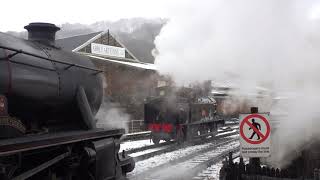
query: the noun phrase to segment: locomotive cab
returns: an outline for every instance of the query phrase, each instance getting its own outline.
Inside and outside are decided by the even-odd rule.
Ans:
[[[169,141],[173,139],[176,139],[179,134],[181,135],[182,128],[182,124],[185,124],[188,120],[189,115],[188,106],[186,103],[179,103],[174,105],[177,107],[173,107],[173,103],[164,98],[157,98],[151,100],[145,104],[144,108],[145,116],[145,123],[147,127],[151,132],[151,137],[154,143],[157,144],[162,140]]]
[[[204,134],[215,132],[220,126],[224,125],[224,120],[219,118],[218,117],[216,112],[217,106],[215,102],[195,102],[197,103],[190,104],[191,111],[190,116],[190,121],[188,126],[189,130],[190,131],[189,136],[206,135]]]

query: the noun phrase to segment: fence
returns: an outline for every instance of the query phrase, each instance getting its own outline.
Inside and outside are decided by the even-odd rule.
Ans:
[[[299,179],[308,180],[320,180],[320,170],[315,168],[313,178],[307,177],[309,178],[303,177],[297,177],[297,171],[294,169],[277,169],[265,167],[261,167],[259,163],[257,164],[252,163],[246,164],[243,162],[243,158],[240,158],[240,162],[238,163],[234,163],[232,157],[232,153],[230,153],[228,159],[227,159],[223,162],[223,166],[220,171],[220,180],[301,180]]]
[[[146,126],[145,128],[144,120],[131,120],[127,122],[128,128],[128,133],[133,133],[137,132],[146,131]]]

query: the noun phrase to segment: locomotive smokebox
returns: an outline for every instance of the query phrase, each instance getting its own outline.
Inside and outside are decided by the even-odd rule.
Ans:
[[[38,22],[36,23],[31,23],[28,25],[24,27],[28,32],[28,40],[35,41],[37,41],[44,44],[50,45],[54,45],[55,43],[55,36],[56,32],[60,30],[60,28],[53,24],[47,23],[42,23]]]

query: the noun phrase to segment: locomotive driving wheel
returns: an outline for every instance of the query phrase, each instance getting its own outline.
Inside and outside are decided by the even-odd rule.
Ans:
[[[152,140],[154,144],[158,145],[160,141],[160,138],[156,137],[157,136],[152,136]]]
[[[5,139],[19,137],[25,134],[26,129],[24,125],[21,122],[21,121],[16,118],[8,116],[4,117],[0,117],[0,139]],[[18,155],[10,155],[12,156],[2,157],[0,160],[0,169],[1,167],[2,171],[0,174],[0,179],[10,179],[19,167],[19,162],[20,156]]]

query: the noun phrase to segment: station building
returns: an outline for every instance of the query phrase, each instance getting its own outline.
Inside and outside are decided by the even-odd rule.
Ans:
[[[129,118],[137,124],[139,125],[133,125],[134,122],[130,122],[131,131],[139,131],[140,126],[143,126],[142,122],[144,109],[143,106],[145,97],[155,95],[155,89],[157,85],[158,74],[154,65],[142,62],[138,59],[118,40],[108,31],[104,32],[99,32],[75,36],[56,40],[56,45],[65,50],[80,54],[89,57],[98,67],[104,71],[105,91],[105,100],[123,109],[126,113],[130,114],[131,118]]]

